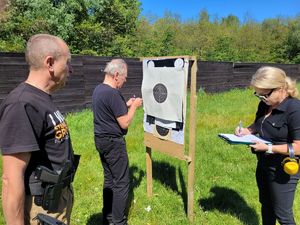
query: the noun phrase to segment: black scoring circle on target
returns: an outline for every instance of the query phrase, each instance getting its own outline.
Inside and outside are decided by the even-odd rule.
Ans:
[[[154,99],[159,103],[163,103],[167,98],[168,93],[167,90],[166,86],[160,83],[159,83],[154,86],[153,91]]]
[[[169,129],[156,125],[156,128],[157,132],[160,136],[164,136],[168,135],[169,131]]]

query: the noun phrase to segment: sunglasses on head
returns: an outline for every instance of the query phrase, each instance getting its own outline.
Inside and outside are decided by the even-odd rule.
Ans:
[[[260,99],[260,100],[264,100],[268,98],[273,92],[275,89],[270,89],[272,90],[268,93],[264,95],[260,95],[255,92],[254,91],[254,95]]]

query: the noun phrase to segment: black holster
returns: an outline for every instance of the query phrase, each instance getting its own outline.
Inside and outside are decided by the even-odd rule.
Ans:
[[[35,196],[34,201],[36,205],[41,206],[45,210],[52,212],[57,212],[63,189],[71,184],[73,181],[77,167],[79,163],[80,156],[76,155],[74,163],[72,169],[70,161],[68,161],[65,163],[63,168],[59,174],[58,173],[47,168],[43,166],[38,166],[35,172],[35,178],[41,181],[44,186],[44,191],[42,195]]]
[[[51,212],[54,212],[58,210],[60,198],[62,193],[63,188],[63,183],[56,183],[58,184],[47,185],[44,192],[43,196],[42,205],[43,209],[47,210]]]

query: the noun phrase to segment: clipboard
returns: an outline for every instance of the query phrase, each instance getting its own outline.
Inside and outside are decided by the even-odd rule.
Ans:
[[[266,144],[271,144],[271,142],[263,139],[255,135],[249,134],[251,135],[238,136],[234,134],[229,134],[221,133],[217,135],[224,140],[230,144],[241,144],[248,145],[255,144],[255,140],[256,141],[262,142]]]

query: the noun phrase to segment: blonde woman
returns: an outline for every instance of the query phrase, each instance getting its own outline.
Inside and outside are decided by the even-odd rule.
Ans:
[[[298,93],[296,86],[296,82],[287,76],[284,71],[278,68],[266,66],[259,69],[253,76],[251,81],[251,85],[255,90],[254,95],[260,99],[255,120],[249,127],[240,129],[237,127],[235,133],[240,136],[248,134],[257,134],[264,139],[268,140],[273,143],[268,145],[257,141],[254,145],[250,145],[258,160],[256,172],[256,179],[259,192],[259,198],[261,205],[262,225],[276,225],[276,220],[281,224],[295,224],[293,213],[293,206],[294,196],[298,180],[300,175],[299,171],[294,171],[295,174],[288,174],[283,168],[283,160],[288,157],[292,157],[296,158],[300,153],[300,102],[297,97]]]

